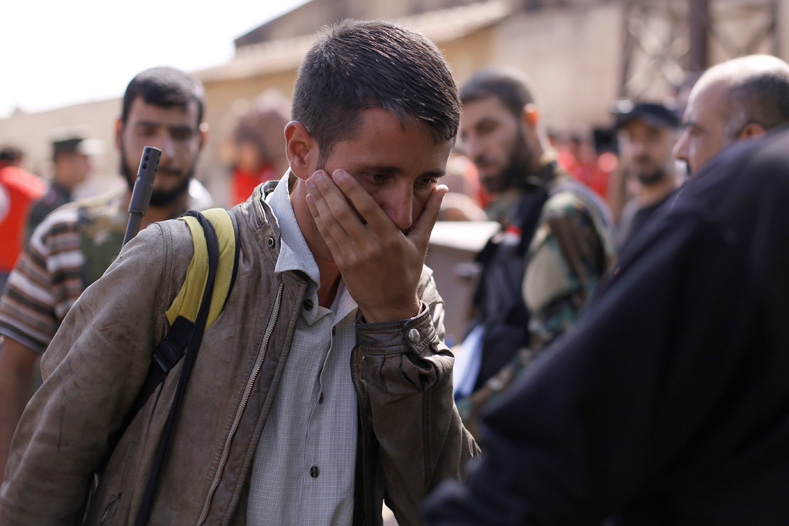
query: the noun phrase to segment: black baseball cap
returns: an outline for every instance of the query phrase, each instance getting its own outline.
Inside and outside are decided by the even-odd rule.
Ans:
[[[657,102],[640,101],[636,102],[628,99],[623,99],[615,102],[612,112],[616,118],[616,128],[620,128],[625,124],[633,120],[642,120],[656,127],[666,127],[677,128],[680,124],[680,119],[674,107]]]
[[[85,155],[97,155],[103,152],[99,141],[95,139],[90,139],[84,134],[77,132],[61,132],[53,134],[51,142],[52,146],[53,160],[59,155],[66,153],[77,153]]]

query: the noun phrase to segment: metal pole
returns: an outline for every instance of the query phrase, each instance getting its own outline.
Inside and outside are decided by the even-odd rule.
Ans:
[[[696,72],[704,71],[709,65],[708,34],[710,21],[709,4],[709,0],[690,0],[690,39],[689,62],[689,70]]]

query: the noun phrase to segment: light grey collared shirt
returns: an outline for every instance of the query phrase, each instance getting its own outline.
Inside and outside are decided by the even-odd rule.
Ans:
[[[332,309],[320,307],[318,300],[319,270],[297,223],[288,192],[288,172],[267,199],[280,223],[282,240],[280,252],[275,269],[277,273],[294,270],[301,270],[311,279],[297,324],[290,353],[254,459],[247,515],[248,525],[350,525],[352,521],[357,435],[357,403],[350,370],[350,354],[356,339],[355,322],[356,304],[341,282]]]

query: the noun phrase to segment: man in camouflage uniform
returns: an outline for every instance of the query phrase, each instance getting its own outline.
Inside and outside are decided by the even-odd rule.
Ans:
[[[190,208],[201,209],[211,205],[205,194],[197,196],[192,186],[194,169],[206,137],[205,129],[201,127],[204,101],[203,89],[199,82],[182,72],[169,68],[153,68],[138,74],[127,87],[121,116],[116,122],[116,143],[120,149],[122,173],[128,184],[120,190],[64,205],[47,216],[31,238],[9,278],[7,287],[0,301],[0,334],[3,338],[0,352],[0,478],[3,472],[14,430],[32,390],[33,371],[37,358],[44,352],[68,311],[85,288],[101,276],[120,251],[128,218],[128,208],[137,170],[137,161],[145,146],[154,146],[162,150],[150,206],[142,223],[143,228],[156,221],[177,217]]]
[[[607,208],[589,189],[576,182],[558,167],[527,83],[518,72],[499,68],[488,68],[477,72],[462,89],[461,138],[465,152],[478,168],[480,179],[493,199],[486,211],[490,218],[500,222],[503,226],[477,257],[482,269],[474,300],[476,315],[459,350],[455,370],[455,394],[458,407],[467,427],[474,432],[478,411],[508,385],[535,355],[558,336],[573,326],[603,274],[614,260],[614,244]]]

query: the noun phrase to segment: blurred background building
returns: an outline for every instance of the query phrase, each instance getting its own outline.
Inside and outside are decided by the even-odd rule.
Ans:
[[[314,0],[235,39],[235,58],[224,64],[193,73],[205,83],[211,138],[196,173],[222,205],[232,202],[232,190],[228,182],[234,156],[227,143],[241,115],[266,91],[275,90],[290,98],[298,65],[313,40],[315,31],[326,23],[346,17],[390,19],[424,32],[442,49],[460,85],[478,68],[493,63],[521,68],[531,78],[544,119],[552,133],[590,136],[593,129],[609,126],[611,102],[621,97],[661,98],[675,95],[688,74],[733,57],[753,53],[770,53],[789,60],[789,41],[779,39],[789,19],[789,0],[488,0]],[[93,179],[85,191],[89,192],[117,183],[118,154],[112,146],[112,121],[120,111],[120,100],[113,99],[30,114],[18,112],[0,121],[0,143],[13,142],[27,151],[27,169],[45,175],[50,156],[48,138],[52,129],[77,125],[108,144],[95,166]]]

